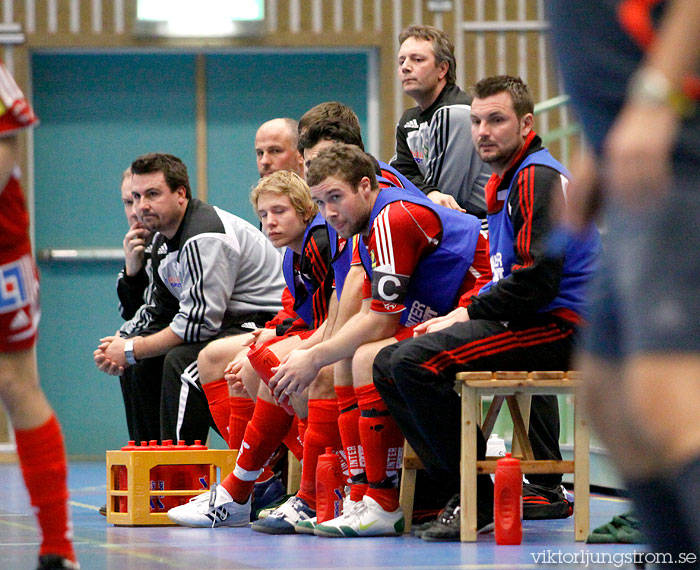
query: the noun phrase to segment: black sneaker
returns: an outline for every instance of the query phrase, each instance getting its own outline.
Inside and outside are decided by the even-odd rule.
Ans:
[[[437,519],[432,519],[434,520],[429,521],[419,524],[413,524],[411,530],[411,534],[419,538],[422,538],[423,533],[429,528],[436,524],[437,524]]]
[[[106,517],[107,515],[107,505],[105,504],[100,507],[98,513],[99,511],[99,514]]]
[[[286,493],[286,488],[284,484],[277,475],[274,475],[264,482],[255,483],[252,498],[251,522],[258,520],[260,511],[273,507],[279,506],[285,501]]]
[[[421,539],[428,541],[460,541],[460,496],[456,493],[450,500],[441,512],[436,521],[421,532]],[[491,532],[494,528],[492,512],[478,510],[477,515],[477,533],[480,534]]]
[[[80,566],[77,562],[73,562],[63,557],[57,555],[49,554],[47,555],[39,556],[39,563],[38,570],[80,570]]]
[[[561,519],[566,518],[573,514],[574,504],[565,497],[562,486],[551,488],[524,482],[523,487],[523,520]]]

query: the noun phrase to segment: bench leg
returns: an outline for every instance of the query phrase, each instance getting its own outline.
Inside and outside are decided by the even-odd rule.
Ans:
[[[460,478],[461,483],[460,488],[460,541],[465,542],[476,542],[477,510],[477,490],[476,479],[477,475],[476,468],[477,457],[476,442],[476,433],[477,423],[480,416],[480,398],[475,390],[466,386],[461,386],[462,412]]]
[[[576,396],[574,396],[574,492],[575,505],[574,514],[575,541],[585,541],[589,533],[590,516],[589,518],[590,484],[589,462],[590,458],[589,450],[590,438],[589,422],[585,416],[581,405],[577,405]]]

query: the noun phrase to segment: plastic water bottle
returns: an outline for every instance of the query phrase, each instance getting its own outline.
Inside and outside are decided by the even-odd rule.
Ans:
[[[497,544],[508,545],[514,545],[521,544],[522,540],[522,473],[519,459],[512,457],[510,453],[506,453],[505,457],[498,460],[495,476],[494,506],[495,539]]]
[[[497,433],[492,433],[487,441],[486,456],[489,457],[498,457],[496,458],[504,457],[506,453],[506,448],[504,439],[500,438]],[[495,475],[492,473],[491,477],[495,482]]]
[[[279,366],[280,362],[274,353],[264,346],[256,347],[254,343],[250,348],[247,357],[252,367],[267,386],[273,374],[271,368]],[[295,415],[294,410],[288,400],[278,405],[290,415]]]
[[[345,482],[341,465],[340,459],[334,451],[332,447],[326,447],[325,453],[319,456],[316,471],[317,523],[321,523],[335,518],[341,515],[344,495],[344,488]]]

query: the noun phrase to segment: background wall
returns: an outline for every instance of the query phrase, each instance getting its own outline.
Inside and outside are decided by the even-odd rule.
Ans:
[[[334,98],[351,105],[360,116],[366,144],[384,160],[393,154],[395,124],[403,109],[415,103],[403,95],[395,74],[399,31],[411,23],[432,24],[448,32],[455,45],[458,84],[465,87],[487,74],[506,73],[522,75],[540,103],[559,94],[558,83],[547,52],[543,0],[333,0],[266,0],[266,31],[261,37],[214,40],[178,40],[144,39],[133,34],[135,0],[0,0],[0,42],[2,57],[35,104],[43,123],[34,133],[21,137],[26,143],[22,167],[29,206],[35,217],[36,248],[119,248],[125,228],[117,192],[121,172],[135,155],[158,148],[178,154],[187,162],[194,187],[211,202],[253,220],[246,194],[257,177],[252,150],[254,132],[260,122],[279,115],[297,116],[313,104]],[[126,434],[118,382],[97,372],[90,357],[98,337],[119,326],[113,281],[122,261],[41,263],[43,312],[39,350],[42,381],[66,428],[69,453],[95,455],[121,444]],[[566,105],[537,117],[539,132],[571,133]],[[565,143],[547,142],[556,156],[565,157]]]
[[[126,226],[119,191],[122,171],[137,155],[158,149],[181,157],[187,163],[195,194],[198,175],[196,155],[196,57],[194,53],[86,53],[43,51],[32,54],[33,102],[42,122],[34,133],[36,250],[76,248],[120,248]],[[248,198],[249,190],[258,177],[253,146],[255,130],[264,121],[277,116],[298,117],[318,101],[340,100],[356,109],[366,130],[368,52],[304,53],[287,51],[283,53],[220,53],[205,55],[206,89],[208,202],[255,222]],[[100,337],[112,333],[120,326],[114,280],[123,262],[117,261],[41,261],[43,321],[38,350],[42,383],[63,424],[69,454],[95,456],[124,444],[128,440],[118,378],[104,375],[95,368],[91,357]],[[308,77],[315,77],[313,88],[308,88]]]

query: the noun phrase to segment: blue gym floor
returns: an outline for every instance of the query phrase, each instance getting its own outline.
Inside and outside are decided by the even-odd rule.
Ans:
[[[524,521],[523,544],[517,546],[497,546],[493,534],[480,536],[477,543],[428,543],[409,535],[392,538],[326,539],[307,535],[273,536],[256,533],[247,528],[227,529],[192,529],[180,527],[114,527],[98,514],[98,508],[105,503],[105,465],[100,462],[76,462],[70,464],[69,481],[76,550],[83,570],[132,570],[182,568],[204,570],[264,569],[305,570],[340,568],[397,570],[412,569],[515,570],[537,568],[635,568],[631,561],[632,553],[645,551],[645,545],[589,545],[573,541],[573,518],[553,521]],[[35,570],[39,542],[37,529],[18,466],[14,464],[0,464],[0,570]],[[628,502],[619,498],[593,495],[591,505],[591,529],[609,521],[613,515],[629,510]],[[609,564],[604,562],[595,556],[608,556]]]

